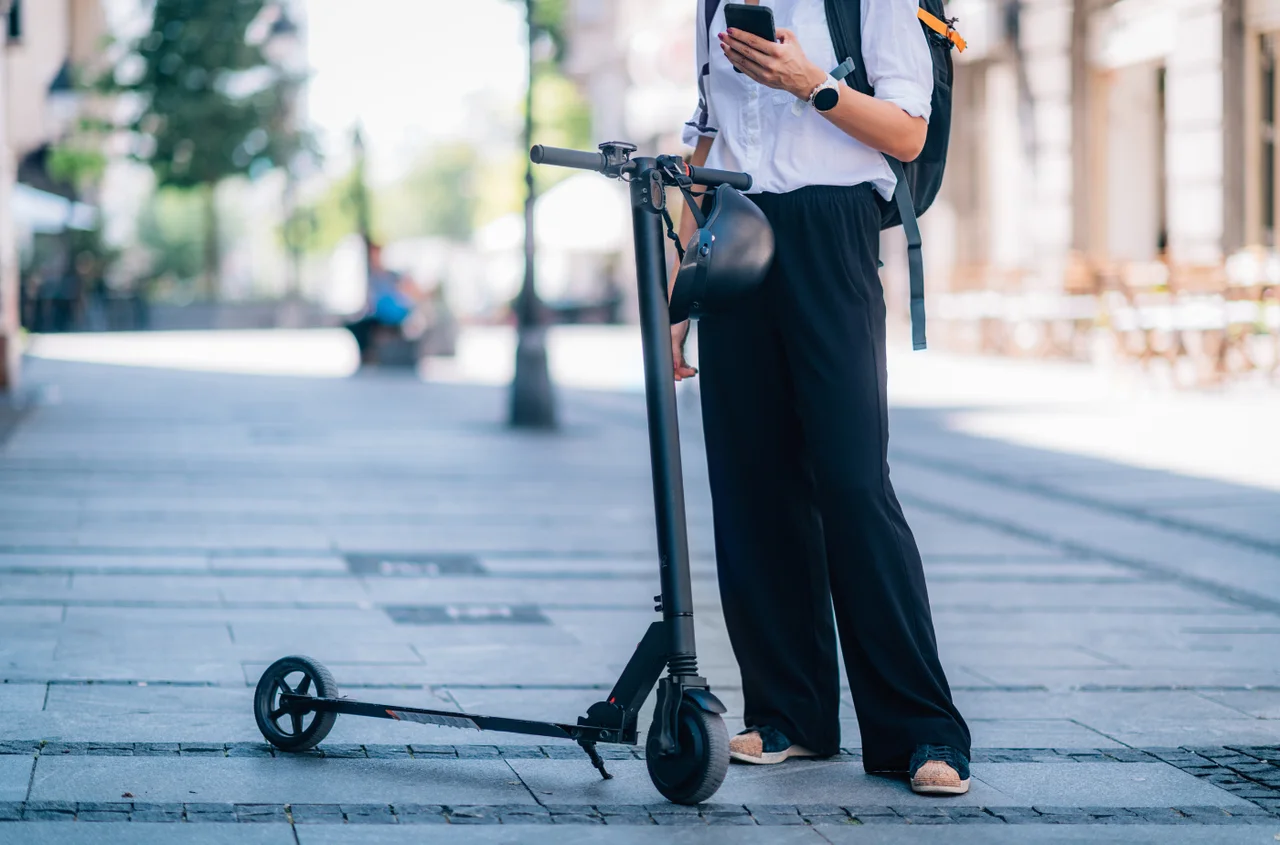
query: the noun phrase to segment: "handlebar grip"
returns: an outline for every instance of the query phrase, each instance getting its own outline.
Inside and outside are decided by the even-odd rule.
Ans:
[[[751,175],[746,173],[713,169],[702,167],[689,167],[689,174],[692,181],[696,184],[711,186],[715,186],[726,183],[737,190],[744,191],[751,189],[753,181]]]
[[[598,152],[591,152],[539,145],[534,145],[529,152],[532,163],[597,171],[603,171],[605,164],[605,158],[603,154]]]

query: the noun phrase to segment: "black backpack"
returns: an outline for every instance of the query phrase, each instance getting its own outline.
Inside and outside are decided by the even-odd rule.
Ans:
[[[962,51],[965,45],[946,18],[942,0],[919,0],[921,24],[929,45],[934,73],[931,113],[925,145],[920,155],[913,162],[903,163],[890,156],[885,157],[898,182],[892,202],[881,201],[882,214],[881,229],[902,225],[907,239],[910,286],[910,309],[914,350],[926,348],[923,261],[918,217],[930,207],[939,192],[944,174],[951,124],[953,65],[951,49],[957,45]],[[847,57],[853,61],[853,69],[845,79],[852,89],[874,96],[864,65],[861,46],[861,2],[876,2],[872,0],[824,0],[829,30],[837,57]],[[707,0],[705,7],[705,28],[709,39],[712,19],[719,5],[719,0]]]

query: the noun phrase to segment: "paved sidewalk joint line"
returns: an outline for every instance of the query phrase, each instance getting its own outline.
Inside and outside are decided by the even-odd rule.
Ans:
[[[744,825],[776,826],[886,824],[1147,824],[1212,825],[1272,823],[1275,817],[1261,808],[1198,806],[1116,808],[1112,807],[959,807],[795,805],[738,805],[710,803],[692,807],[670,804],[623,805],[454,805],[183,803],[30,801],[0,803],[0,822],[38,821],[108,822],[352,824],[489,824]]]

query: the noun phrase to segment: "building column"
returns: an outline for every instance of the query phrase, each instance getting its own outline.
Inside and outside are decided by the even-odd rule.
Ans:
[[[1222,28],[1223,32],[1223,101],[1224,105],[1223,140],[1223,229],[1222,242],[1224,253],[1228,256],[1246,244],[1246,168],[1246,91],[1250,90],[1246,80],[1245,0],[1223,0]]]
[[[20,385],[21,352],[20,348],[19,277],[18,258],[11,214],[11,197],[16,168],[16,164],[8,143],[9,127],[8,104],[8,79],[4,39],[0,37],[0,393],[13,393]],[[0,14],[7,14],[10,0],[0,0]]]
[[[1071,193],[1072,223],[1071,248],[1078,255],[1087,255],[1091,247],[1090,236],[1089,191],[1091,173],[1090,148],[1090,71],[1088,34],[1089,30],[1089,0],[1073,0],[1072,7],[1070,61],[1071,59],[1071,133],[1072,173]]]

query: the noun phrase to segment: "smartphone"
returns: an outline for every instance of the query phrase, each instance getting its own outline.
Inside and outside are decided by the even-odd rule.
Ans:
[[[741,3],[728,3],[724,5],[726,26],[745,31],[769,41],[777,41],[773,13],[770,7]],[[743,72],[735,67],[735,72]]]

